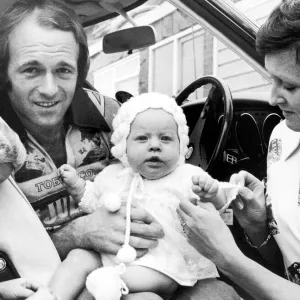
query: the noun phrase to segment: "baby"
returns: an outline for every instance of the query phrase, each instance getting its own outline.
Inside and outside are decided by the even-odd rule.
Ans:
[[[22,166],[26,157],[26,151],[17,134],[6,124],[2,118],[0,118],[0,183],[4,182],[7,178]],[[49,300],[54,300],[56,299],[49,290],[32,280],[23,278],[19,278],[17,279],[1,282],[0,283],[0,299],[8,300],[11,299]]]
[[[172,294],[178,285],[193,286],[198,280],[218,277],[218,272],[213,263],[198,253],[187,241],[176,212],[180,200],[193,201],[199,201],[200,197],[192,191],[192,184],[197,185],[198,189],[194,187],[194,191],[201,195],[201,200],[212,201],[218,209],[228,204],[228,198],[222,187],[205,172],[201,168],[185,163],[185,156],[189,139],[185,116],[182,110],[171,97],[156,93],[146,93],[132,98],[121,106],[113,122],[114,131],[111,140],[113,144],[112,153],[120,162],[106,167],[95,179],[94,183],[79,178],[75,169],[68,165],[63,165],[59,170],[63,183],[73,198],[77,200],[81,209],[88,213],[98,209],[108,209],[113,212],[119,208],[118,202],[129,203],[133,206],[144,207],[162,226],[165,234],[155,249],[150,249],[146,255],[126,264],[126,270],[121,276],[122,281],[131,293],[147,291],[160,295],[165,294]],[[105,295],[101,289],[106,285],[105,278],[95,282],[98,277],[89,275],[87,282],[87,287],[97,299],[102,299],[99,295]],[[117,265],[122,260],[115,256],[106,254],[100,254],[104,267]],[[68,256],[64,262],[66,271],[72,269],[74,274],[80,272],[80,265],[75,266],[68,262]],[[55,290],[56,282],[63,281],[64,275],[62,270],[61,274],[57,273],[52,286]],[[107,297],[103,299],[120,299],[120,294],[114,298]],[[121,299],[131,299],[129,295]],[[63,299],[67,299],[66,293]]]

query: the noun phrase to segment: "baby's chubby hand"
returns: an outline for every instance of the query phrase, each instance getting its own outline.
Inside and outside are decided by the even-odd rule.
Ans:
[[[192,187],[192,191],[200,197],[203,202],[209,201],[216,197],[218,192],[219,186],[219,184],[217,180],[212,178],[209,174],[203,174],[201,175],[196,175],[192,176],[192,183],[193,183]]]
[[[64,185],[68,188],[70,188],[74,186],[79,178],[77,172],[72,166],[65,164],[58,169],[59,175],[60,175]]]

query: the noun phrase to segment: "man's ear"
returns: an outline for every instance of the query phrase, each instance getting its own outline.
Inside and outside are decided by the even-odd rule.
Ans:
[[[300,62],[300,45],[297,45],[295,51],[296,49],[296,63],[299,64]]]
[[[0,82],[0,93],[3,92],[7,92],[11,91],[12,87],[11,81],[8,78],[2,82]]]

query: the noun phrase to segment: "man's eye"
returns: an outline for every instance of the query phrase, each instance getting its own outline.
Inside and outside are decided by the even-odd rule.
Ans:
[[[296,88],[297,87],[291,86],[283,86],[284,89],[290,92],[294,91]]]
[[[71,73],[71,70],[70,70],[66,68],[60,68],[56,71],[59,73],[63,74],[67,74]]]
[[[23,72],[27,74],[34,75],[38,73],[38,69],[33,67],[29,68],[28,68],[23,71]]]

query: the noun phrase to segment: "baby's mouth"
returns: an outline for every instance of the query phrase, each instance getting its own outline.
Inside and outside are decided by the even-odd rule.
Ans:
[[[159,157],[155,156],[152,157],[146,160],[148,162],[154,162],[152,163],[162,162],[162,161]]]

